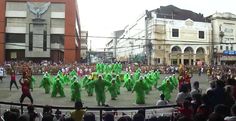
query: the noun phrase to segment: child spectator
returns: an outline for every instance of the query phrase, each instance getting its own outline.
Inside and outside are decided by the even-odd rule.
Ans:
[[[163,99],[165,98],[164,94],[163,93],[162,95],[161,93],[160,98],[156,103],[156,106],[165,106],[169,103]]]

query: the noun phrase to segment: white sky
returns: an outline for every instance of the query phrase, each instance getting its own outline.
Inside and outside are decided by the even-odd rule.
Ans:
[[[137,20],[138,17],[147,10],[151,10],[161,7],[159,6],[173,5],[179,8],[184,9],[190,10],[197,13],[201,13],[205,16],[211,15],[216,12],[230,12],[236,15],[236,0],[77,0],[79,9],[81,29],[87,31],[89,36],[100,36],[111,37],[112,32],[123,29],[127,25],[133,21]],[[91,39],[92,50],[101,50],[101,48],[105,48],[105,44],[111,39],[107,39],[103,38],[101,39],[93,38],[88,38],[88,43]]]

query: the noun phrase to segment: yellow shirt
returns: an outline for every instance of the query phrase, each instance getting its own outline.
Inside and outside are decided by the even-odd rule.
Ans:
[[[71,116],[74,120],[75,121],[82,121],[83,117],[83,115],[84,115],[86,111],[81,109],[79,110],[78,110],[71,112]]]

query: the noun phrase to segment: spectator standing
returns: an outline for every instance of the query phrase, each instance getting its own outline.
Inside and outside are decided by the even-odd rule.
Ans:
[[[197,81],[196,80],[193,84],[193,88],[190,93],[191,97],[193,97],[193,95],[198,94],[202,94],[202,91],[199,87],[199,82]]]
[[[81,101],[76,101],[75,104],[75,111],[71,112],[71,116],[73,120],[74,118],[74,121],[82,121],[84,115],[86,111],[87,110],[84,110],[82,109],[83,105]]]
[[[182,105],[185,99],[190,97],[190,94],[189,94],[187,85],[183,85],[181,90],[182,91],[178,93],[176,97],[176,102],[178,105]]]

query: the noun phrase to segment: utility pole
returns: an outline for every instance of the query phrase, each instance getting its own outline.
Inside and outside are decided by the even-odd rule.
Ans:
[[[148,65],[151,65],[152,56],[151,58],[152,52],[152,45],[151,40],[148,36],[148,27],[149,21],[152,17],[151,14],[152,13],[147,10],[146,11],[145,24],[145,50],[144,51],[146,52],[148,59]]]
[[[89,56],[89,64],[91,64],[91,53],[92,45],[91,47],[92,41],[90,39],[90,43]]]

